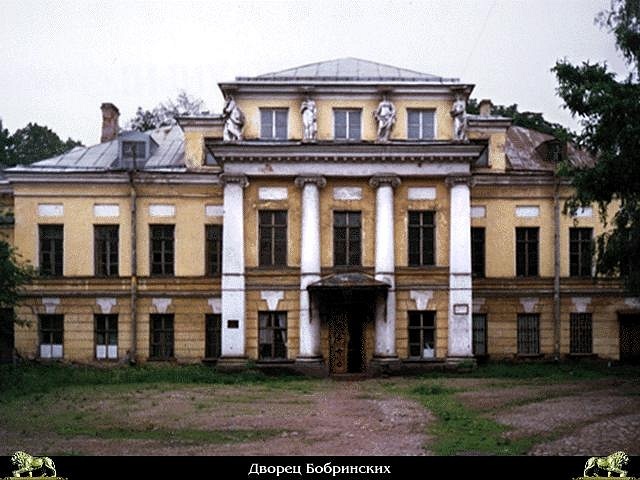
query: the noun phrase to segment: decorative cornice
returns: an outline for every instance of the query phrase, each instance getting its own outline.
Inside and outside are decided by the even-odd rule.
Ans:
[[[324,188],[326,185],[326,178],[322,176],[314,175],[303,175],[295,178],[294,183],[299,188],[303,188],[305,184],[310,183],[314,184],[320,188]]]
[[[220,177],[223,185],[232,184],[239,184],[243,188],[247,187],[250,184],[246,175],[239,174],[223,173]]]
[[[455,176],[448,176],[445,180],[445,184],[450,188],[451,188],[457,185],[465,185],[470,188],[474,186],[475,182],[474,178],[470,175],[457,175]]]
[[[378,188],[380,186],[384,185],[388,185],[394,188],[398,187],[401,183],[400,177],[394,175],[390,175],[380,174],[381,175],[376,175],[372,177],[369,181],[369,185],[374,188]]]

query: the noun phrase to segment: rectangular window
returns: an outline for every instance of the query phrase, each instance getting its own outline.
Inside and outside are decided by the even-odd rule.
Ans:
[[[206,267],[206,272],[207,276],[217,276],[221,275],[222,259],[222,225],[206,225],[205,230],[205,237],[206,241],[205,245]]]
[[[63,315],[55,314],[39,315],[40,358],[46,359],[58,359],[63,358],[63,329],[64,319]]]
[[[408,315],[409,358],[435,358],[435,311],[410,311]]]
[[[535,227],[533,228],[516,228],[516,276],[538,276],[538,267],[539,229]]]
[[[409,257],[408,262],[409,266],[422,266],[435,264],[434,248],[435,238],[435,228],[434,219],[435,215],[433,211],[410,211],[408,214]]]
[[[146,159],[146,142],[138,141],[122,141],[122,154],[123,158],[133,158],[134,154],[136,159]]]
[[[174,275],[174,225],[150,225],[150,240],[151,274],[160,276],[165,275]]]
[[[408,127],[407,138],[413,140],[423,140],[435,138],[435,110],[413,109],[407,109]]]
[[[482,227],[471,227],[471,252],[472,272],[472,276],[476,278],[485,278],[485,229]]]
[[[39,225],[39,267],[40,274],[44,276],[63,276],[63,225]]]
[[[96,359],[101,360],[105,359],[114,360],[118,358],[118,314],[99,314],[94,316],[95,324],[96,355]]]
[[[260,108],[261,124],[261,132],[260,137],[263,139],[287,140],[287,134],[288,110],[286,109]]]
[[[487,346],[487,314],[473,314],[472,317],[473,342],[472,344],[473,354],[477,356],[483,356],[488,354]]]
[[[592,254],[593,250],[592,241],[593,232],[592,228],[570,228],[570,250],[569,254],[570,264],[570,276],[575,277],[590,277],[592,274]]]
[[[287,338],[287,316],[286,312],[259,312],[259,355],[260,359],[287,359],[287,350],[286,346]]]
[[[346,212],[334,212],[334,266],[361,266],[361,212],[348,211]]]
[[[221,314],[207,314],[205,317],[205,358],[212,359],[221,357]]]
[[[174,357],[174,314],[150,314],[150,358],[157,360],[166,360]]]
[[[539,346],[539,314],[518,314],[517,321],[517,348],[518,354],[536,354],[540,353]]]
[[[263,267],[286,266],[287,262],[287,211],[273,210],[261,210],[259,213],[259,265]]]
[[[119,272],[119,267],[118,262],[119,258],[118,254],[119,242],[119,229],[118,225],[96,225],[94,228],[94,249],[95,275],[105,277],[118,276]]]
[[[570,313],[570,353],[592,353],[592,317],[591,313]]]
[[[334,109],[334,139],[351,140],[361,140],[361,110],[338,109]]]

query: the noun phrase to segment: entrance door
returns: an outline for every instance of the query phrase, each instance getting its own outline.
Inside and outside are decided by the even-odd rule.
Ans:
[[[349,317],[346,312],[336,312],[329,317],[329,334],[330,356],[330,372],[338,374],[343,373],[347,373],[348,369],[348,344],[349,340],[348,335],[348,325]]]
[[[621,361],[636,363],[640,363],[640,314],[619,314],[620,330],[620,357]]]
[[[14,341],[14,327],[11,311],[7,309],[0,309],[0,363],[10,363],[13,361]]]
[[[361,373],[364,369],[365,363],[364,320],[362,314],[363,309],[345,305],[345,308],[329,315],[330,372],[335,374],[346,373]]]

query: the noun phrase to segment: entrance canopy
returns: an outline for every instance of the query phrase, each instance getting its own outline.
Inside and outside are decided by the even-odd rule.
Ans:
[[[376,280],[373,276],[365,274],[361,272],[346,272],[344,273],[337,273],[329,275],[309,285],[308,288],[311,291],[326,292],[338,291],[347,289],[368,290],[378,290],[386,292],[389,288],[389,284]]]

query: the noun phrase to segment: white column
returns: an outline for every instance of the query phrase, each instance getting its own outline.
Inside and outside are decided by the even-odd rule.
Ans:
[[[320,228],[320,212],[319,189],[326,185],[325,177],[315,176],[302,176],[296,178],[295,183],[302,191],[301,259],[300,284],[300,315],[299,320],[300,336],[299,340],[300,344],[298,361],[317,361],[321,360],[320,339],[320,320],[317,308],[313,305],[307,288],[310,284],[319,280],[321,271]]]
[[[386,283],[390,286],[385,300],[381,293],[376,302],[375,338],[375,357],[382,358],[396,358],[396,337],[395,333],[396,307],[395,284],[395,258],[394,225],[394,188],[400,184],[400,180],[397,176],[380,175],[372,177],[369,183],[376,191],[376,203],[375,254],[375,276],[376,280]]]
[[[448,340],[448,357],[465,357],[472,356],[472,290],[471,267],[471,235],[470,212],[470,185],[471,177],[467,176],[447,178],[447,183],[450,188],[450,241],[449,262],[450,266],[449,291]]]
[[[221,297],[222,319],[222,335],[221,356],[229,358],[240,358],[245,357],[245,275],[244,252],[244,231],[243,190],[248,184],[246,176],[223,174],[222,179],[224,183],[224,199],[222,273],[222,293]]]

